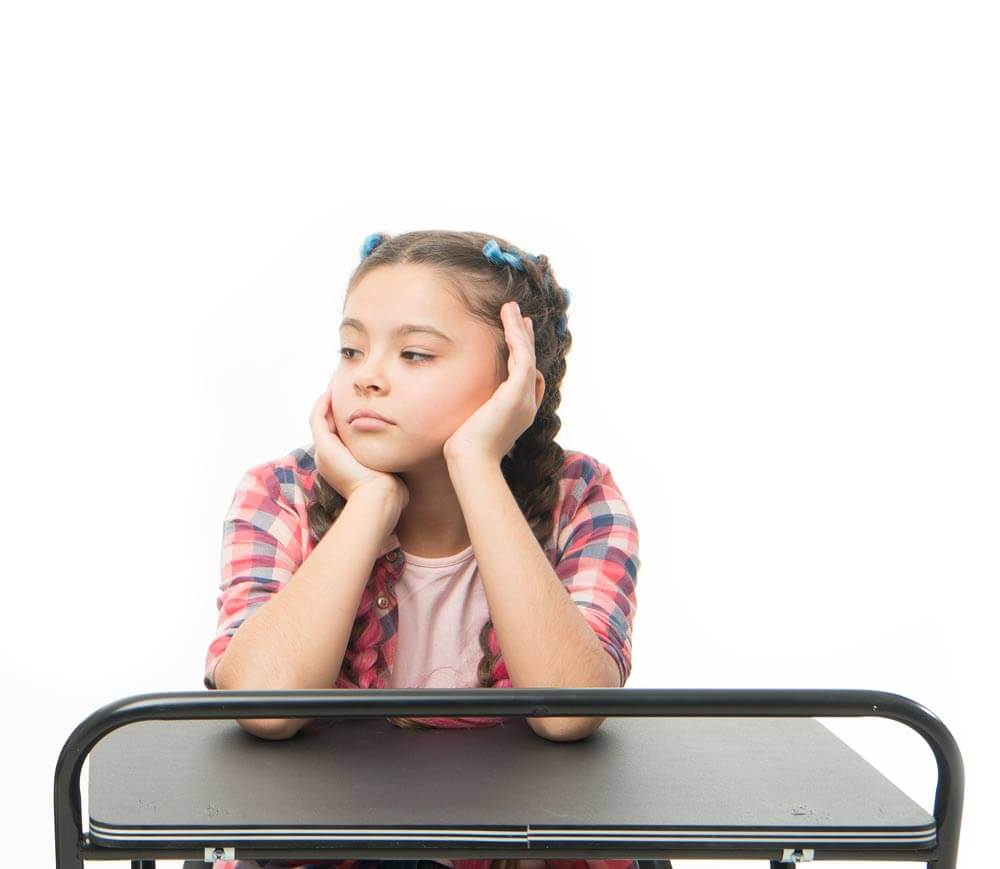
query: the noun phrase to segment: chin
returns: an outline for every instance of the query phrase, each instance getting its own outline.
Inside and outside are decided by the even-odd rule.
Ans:
[[[443,444],[402,449],[376,444],[350,444],[350,451],[360,463],[371,469],[384,473],[404,473],[444,461]]]
[[[405,468],[409,463],[406,455],[397,448],[371,443],[366,443],[360,439],[351,443],[344,442],[349,451],[359,463],[372,470],[384,473],[397,473]]]

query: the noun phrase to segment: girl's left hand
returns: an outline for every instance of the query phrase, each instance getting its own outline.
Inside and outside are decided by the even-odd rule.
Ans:
[[[472,457],[488,461],[498,465],[520,436],[533,422],[544,393],[544,377],[535,366],[535,349],[533,327],[530,318],[521,316],[519,307],[512,301],[501,307],[501,317],[509,350],[508,377],[488,400],[460,426],[444,444],[443,450],[446,460],[450,461]]]

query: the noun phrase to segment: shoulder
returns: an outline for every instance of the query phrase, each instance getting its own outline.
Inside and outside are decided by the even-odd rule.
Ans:
[[[559,501],[560,515],[574,515],[582,504],[603,492],[605,488],[618,492],[618,486],[614,480],[608,465],[593,456],[581,451],[564,449],[564,461],[559,478],[560,496]]]
[[[582,451],[564,449],[565,457],[559,480],[559,496],[554,509],[553,539],[550,544],[554,547],[553,553],[561,553],[571,538],[583,533],[609,532],[611,527],[631,533],[635,533],[635,523],[631,512],[608,465],[597,458]]]
[[[259,509],[270,510],[277,509],[292,513],[305,522],[307,508],[311,500],[315,473],[314,446],[310,444],[295,448],[283,456],[256,464],[246,471],[237,486],[236,500],[245,501],[249,500],[259,502],[254,505]]]

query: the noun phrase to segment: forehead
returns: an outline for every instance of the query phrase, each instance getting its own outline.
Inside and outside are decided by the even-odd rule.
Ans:
[[[429,323],[449,334],[459,334],[469,327],[469,316],[459,301],[449,289],[439,273],[427,266],[412,264],[395,264],[377,267],[359,281],[348,296],[343,309],[343,318],[359,319],[370,331],[389,331],[404,323]]]

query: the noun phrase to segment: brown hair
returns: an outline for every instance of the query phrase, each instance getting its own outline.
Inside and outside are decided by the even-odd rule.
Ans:
[[[544,394],[532,425],[518,438],[510,454],[501,459],[501,472],[537,540],[544,548],[553,530],[553,513],[559,494],[558,482],[565,452],[555,439],[561,425],[557,412],[560,401],[560,388],[572,339],[565,321],[569,295],[558,285],[546,255],[533,256],[498,237],[474,232],[427,230],[395,235],[369,236],[365,248],[370,250],[350,277],[344,301],[363,277],[383,264],[423,264],[436,269],[470,314],[495,330],[497,381],[506,379],[509,351],[499,310],[504,303],[515,300],[534,324],[536,366],[545,378]],[[380,634],[371,581],[364,590],[344,658],[339,687],[371,688],[381,664],[381,650],[374,649]],[[316,472],[314,480],[314,501],[308,507],[309,530],[314,543],[325,534],[345,506],[346,500]],[[478,668],[479,688],[510,687],[511,681],[501,656],[493,624],[489,619],[478,636],[483,655]],[[412,728],[490,726],[505,720],[480,717],[434,718],[389,717],[393,725]],[[524,272],[509,264],[499,265],[487,258],[482,248],[493,238],[505,253],[518,255]]]

